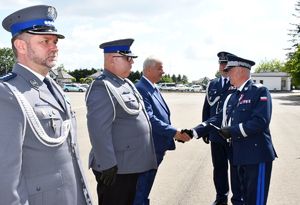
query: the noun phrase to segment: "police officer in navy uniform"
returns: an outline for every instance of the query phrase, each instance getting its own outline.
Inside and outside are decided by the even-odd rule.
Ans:
[[[219,135],[217,131],[214,131],[201,138],[207,143],[211,142],[211,152],[213,167],[213,179],[215,187],[216,193],[216,198],[212,205],[226,205],[228,201],[229,188],[228,169],[228,162],[230,158],[230,153],[231,147],[228,142]],[[230,84],[228,75],[224,70],[227,64],[227,55],[234,55],[224,51],[220,51],[217,55],[219,59],[219,72],[221,76],[210,81],[209,85],[207,86],[205,99],[202,112],[202,121],[205,121],[211,117],[219,113],[222,109],[223,103],[227,96],[236,89]],[[236,203],[241,201],[241,192],[239,188],[237,177],[236,167],[231,165],[230,168],[231,177],[230,179],[231,185],[231,189],[233,194],[232,201]]]
[[[41,205],[45,204],[54,205],[62,204],[67,205],[78,205],[91,204],[91,202],[82,171],[78,151],[76,135],[76,120],[70,104],[66,101],[62,90],[54,81],[47,76],[49,71],[55,65],[58,52],[57,41],[65,37],[57,32],[54,24],[57,14],[55,7],[44,5],[37,5],[19,10],[8,16],[2,22],[3,28],[12,33],[12,46],[17,62],[14,66],[11,73],[1,77],[0,88],[0,105],[1,109],[0,122],[0,204],[20,204]]]
[[[230,142],[232,147],[232,161],[233,165],[237,166],[238,178],[240,180],[244,203],[246,205],[263,205],[267,203],[273,160],[277,157],[275,150],[273,146],[269,127],[271,119],[272,109],[272,101],[271,96],[267,88],[261,84],[255,84],[250,77],[250,71],[255,62],[237,56],[227,55],[228,63],[224,70],[228,72],[231,84],[238,88],[235,92],[227,96],[224,103],[222,112],[202,123],[198,126],[194,128],[198,136],[203,136],[208,132],[216,128],[220,135]]]
[[[88,129],[92,148],[89,159],[89,167],[92,169],[97,181],[97,189],[99,205],[128,205],[133,204],[136,189],[137,179],[140,173],[157,168],[157,164],[152,135],[151,125],[147,115],[142,98],[131,81],[127,79],[130,73],[134,58],[138,57],[131,52],[130,47],[134,40],[132,39],[121,39],[100,44],[100,48],[104,50],[104,72],[92,84],[87,92],[86,100]]]

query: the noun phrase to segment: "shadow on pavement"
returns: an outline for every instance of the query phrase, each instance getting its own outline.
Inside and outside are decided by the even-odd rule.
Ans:
[[[273,99],[278,99],[284,101],[279,104],[286,105],[300,106],[300,93],[299,95],[295,95],[279,96],[274,96]]]

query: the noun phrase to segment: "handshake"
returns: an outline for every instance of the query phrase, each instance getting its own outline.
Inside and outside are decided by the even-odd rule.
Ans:
[[[183,143],[192,139],[194,135],[193,134],[193,130],[191,129],[182,129],[181,131],[177,131],[174,138],[175,138],[176,141]]]

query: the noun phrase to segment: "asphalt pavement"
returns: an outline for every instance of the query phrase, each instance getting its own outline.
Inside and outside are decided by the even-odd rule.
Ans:
[[[202,139],[196,140],[194,139],[186,143],[176,143],[177,149],[167,153],[160,167],[153,187],[150,196],[151,205],[207,205],[211,204],[215,196],[215,192],[212,179],[212,166],[209,145],[205,144]],[[279,157],[273,162],[273,170],[268,200],[268,204],[273,205],[285,205],[298,204],[300,200],[300,195],[297,190],[300,188],[300,127],[300,92],[296,93],[272,93],[273,105],[273,113],[270,127],[274,146]],[[202,110],[205,94],[203,93],[163,93],[164,98],[168,104],[171,111],[171,117],[173,125],[178,128],[189,128],[193,127],[201,122]],[[96,182],[91,171],[87,169],[89,151],[91,146],[88,135],[86,121],[86,109],[84,99],[84,93],[66,93],[70,100],[73,108],[76,112],[78,125],[78,140],[82,162],[92,195],[93,200],[97,205]]]

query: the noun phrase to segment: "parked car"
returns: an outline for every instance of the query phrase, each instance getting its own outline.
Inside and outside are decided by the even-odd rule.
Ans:
[[[184,92],[188,91],[189,88],[185,85],[183,84],[177,84],[175,87],[174,91],[175,89],[175,91]]]
[[[87,89],[78,85],[74,84],[65,84],[63,88],[64,91],[67,92],[73,91],[74,92],[85,92]]]
[[[89,85],[90,84],[79,84],[80,87],[84,87],[84,88],[88,89]]]
[[[174,91],[175,89],[176,84],[174,83],[159,83],[158,86],[161,91]]]
[[[200,85],[192,85],[191,88],[190,86],[188,90],[191,92],[201,92],[202,88],[202,86]]]

